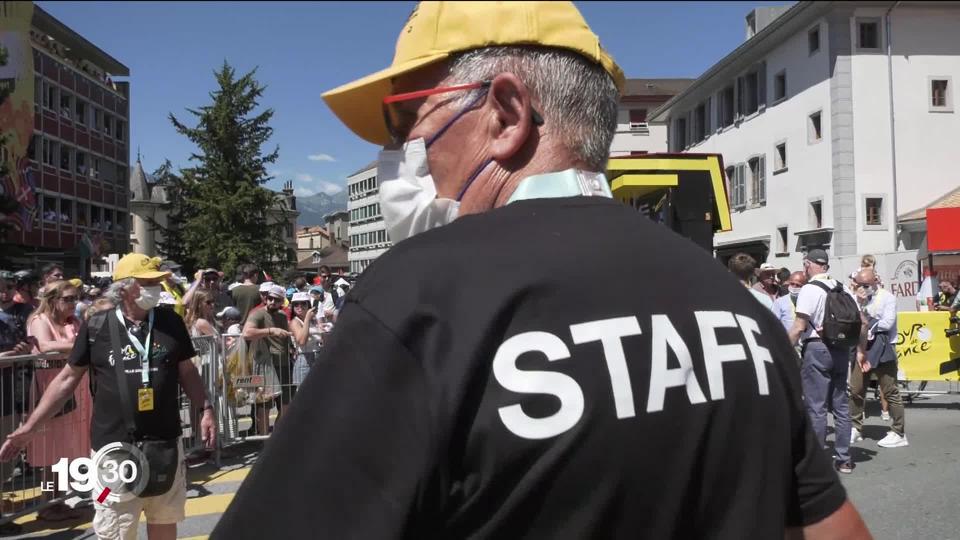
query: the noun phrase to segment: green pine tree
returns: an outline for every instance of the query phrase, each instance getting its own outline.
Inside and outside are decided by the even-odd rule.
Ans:
[[[270,217],[278,207],[276,195],[262,185],[273,178],[267,174],[266,166],[278,160],[278,148],[264,155],[261,148],[273,134],[268,124],[273,115],[272,108],[255,114],[265,88],[254,78],[256,69],[238,78],[233,68],[226,61],[215,75],[219,88],[211,93],[212,104],[187,111],[197,119],[196,127],[187,126],[171,114],[170,119],[177,131],[187,137],[198,149],[190,158],[192,166],[181,170],[182,182],[178,185],[179,198],[175,199],[181,207],[175,210],[178,230],[172,237],[199,267],[214,266],[232,277],[238,265],[251,261],[269,272],[278,272],[293,265],[293,252],[284,242],[284,224]]]

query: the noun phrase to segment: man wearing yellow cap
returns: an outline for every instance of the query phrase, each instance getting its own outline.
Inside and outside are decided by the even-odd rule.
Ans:
[[[112,484],[107,477],[100,478],[121,500],[95,494],[93,528],[99,538],[130,540],[136,538],[141,513],[145,514],[149,538],[175,538],[177,523],[185,518],[186,487],[181,436],[179,386],[183,389],[197,409],[204,407],[199,431],[209,448],[214,444],[216,431],[212,410],[199,373],[191,360],[195,352],[182,319],[172,311],[155,309],[161,290],[160,283],[170,274],[156,269],[156,262],[141,254],[126,254],[116,265],[111,286],[105,294],[116,306],[93,315],[79,330],[67,364],[50,386],[24,424],[7,438],[0,449],[0,459],[5,461],[15,457],[46,421],[56,413],[73,393],[85,372],[90,371],[94,393],[94,408],[91,425],[92,450],[97,451],[121,443],[133,444],[141,450],[133,459],[139,463],[141,458],[149,462],[150,480],[132,482],[134,487]],[[140,467],[134,471],[138,476],[147,469]]]
[[[604,172],[615,125],[623,74],[571,2],[421,2],[403,25],[390,68],[323,94],[332,111],[358,136],[385,147],[377,163],[382,211],[394,247],[370,266],[347,297],[335,330],[259,460],[216,529],[213,537],[356,538],[783,538],[785,529],[804,526],[809,538],[825,532],[852,539],[868,535],[823,450],[816,442],[802,408],[793,352],[776,320],[699,248],[612,199]],[[583,266],[604,274],[587,296],[570,285],[581,281]],[[682,285],[643,289],[637,283],[678,283]]]

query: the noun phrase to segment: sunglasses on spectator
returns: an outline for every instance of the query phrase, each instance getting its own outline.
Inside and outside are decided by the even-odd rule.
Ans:
[[[59,299],[65,303],[74,303],[78,301],[78,296],[76,295],[72,295],[68,296],[63,296]]]
[[[281,302],[284,301],[280,298],[275,297],[271,296],[267,296],[265,299],[265,302]]]

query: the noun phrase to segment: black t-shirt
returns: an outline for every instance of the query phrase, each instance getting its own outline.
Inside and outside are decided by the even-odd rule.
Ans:
[[[836,511],[846,498],[826,451],[818,446],[802,404],[795,355],[778,320],[706,251],[611,199],[579,197],[522,201],[483,214],[469,216],[396,245],[367,269],[349,296],[333,334],[253,470],[214,532],[220,538],[271,536],[297,538],[782,538],[784,527],[814,523]]]
[[[156,309],[151,341],[150,360],[150,385],[154,393],[154,410],[142,412],[137,411],[137,389],[142,388],[140,355],[132,345],[123,326],[119,330],[121,347],[113,347],[109,318],[116,318],[116,310],[108,310],[97,313],[81,326],[68,362],[73,366],[90,368],[91,386],[94,402],[91,435],[94,450],[112,442],[130,440],[122,411],[116,369],[113,363],[117,356],[121,356],[126,374],[129,405],[133,409],[138,438],[145,437],[167,439],[178,437],[181,433],[178,379],[178,362],[187,361],[196,354],[183,320],[172,310]],[[144,345],[148,325],[146,320],[137,328],[125,319],[125,324]],[[89,339],[90,325],[99,329],[92,345]]]

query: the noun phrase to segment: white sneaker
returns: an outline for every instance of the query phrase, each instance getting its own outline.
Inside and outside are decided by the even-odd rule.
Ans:
[[[881,419],[888,422],[892,419],[888,411],[882,411],[881,414]]]
[[[909,445],[907,438],[892,431],[889,431],[883,439],[877,442],[878,447],[890,448],[905,447]]]
[[[852,428],[851,433],[851,439],[850,444],[854,444],[854,443],[863,441],[863,438],[860,431],[856,428]]]

